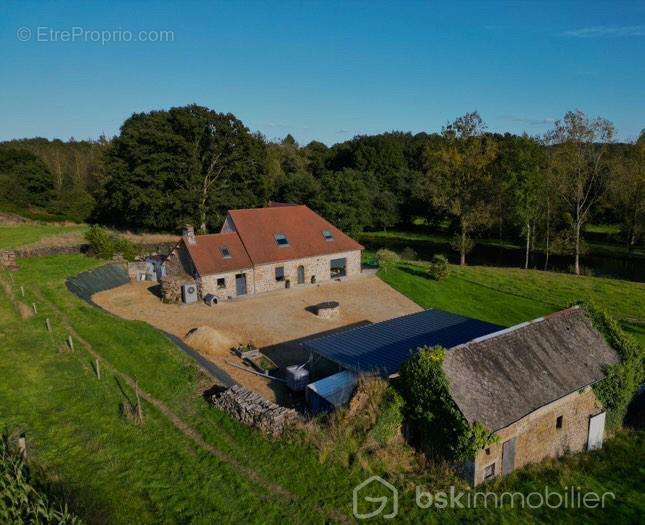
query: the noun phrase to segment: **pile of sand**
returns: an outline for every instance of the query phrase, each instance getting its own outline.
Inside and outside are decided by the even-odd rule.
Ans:
[[[229,351],[234,345],[230,339],[215,329],[209,326],[201,326],[190,330],[184,339],[187,344],[207,354],[223,354],[228,355]]]

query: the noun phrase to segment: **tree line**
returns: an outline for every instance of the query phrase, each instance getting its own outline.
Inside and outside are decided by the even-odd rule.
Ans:
[[[645,133],[634,143],[615,143],[613,125],[603,118],[590,118],[580,111],[569,112],[542,137],[490,133],[478,112],[467,113],[445,126],[439,134],[394,132],[355,138],[329,147],[317,140],[301,147],[290,134],[280,141],[270,141],[249,129],[235,116],[195,105],[132,115],[122,126],[117,137],[90,142],[37,139],[14,140],[0,144],[0,205],[41,210],[55,217],[89,221],[133,230],[176,231],[181,224],[191,222],[202,232],[218,231],[228,209],[264,206],[270,201],[305,203],[349,233],[410,227],[419,222],[450,232],[463,264],[477,236],[522,239],[526,248],[526,266],[530,251],[538,246],[547,252],[573,253],[576,271],[580,272],[579,257],[585,250],[584,225],[589,222],[620,224],[624,242],[630,249],[642,241],[645,200]]]

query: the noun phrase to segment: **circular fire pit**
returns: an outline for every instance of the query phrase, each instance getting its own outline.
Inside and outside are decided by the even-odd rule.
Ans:
[[[337,319],[340,315],[340,306],[339,302],[335,301],[330,301],[328,302],[321,303],[315,306],[315,310],[318,317],[322,319]]]

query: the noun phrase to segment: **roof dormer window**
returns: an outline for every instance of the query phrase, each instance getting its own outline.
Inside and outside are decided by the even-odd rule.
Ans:
[[[222,253],[223,258],[228,259],[232,258],[230,251],[227,246],[221,246],[220,249],[221,255]]]
[[[277,233],[276,235],[275,233],[275,239],[278,246],[283,247],[289,246],[289,242],[287,236],[281,233]]]
[[[330,230],[323,230],[322,233],[323,236],[326,241],[333,241],[334,239],[334,238]]]

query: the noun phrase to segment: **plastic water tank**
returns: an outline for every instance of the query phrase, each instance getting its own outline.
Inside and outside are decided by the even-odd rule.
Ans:
[[[309,382],[309,371],[304,367],[300,365],[293,365],[286,368],[286,374],[287,384],[290,389],[294,391],[303,391],[306,387]]]

